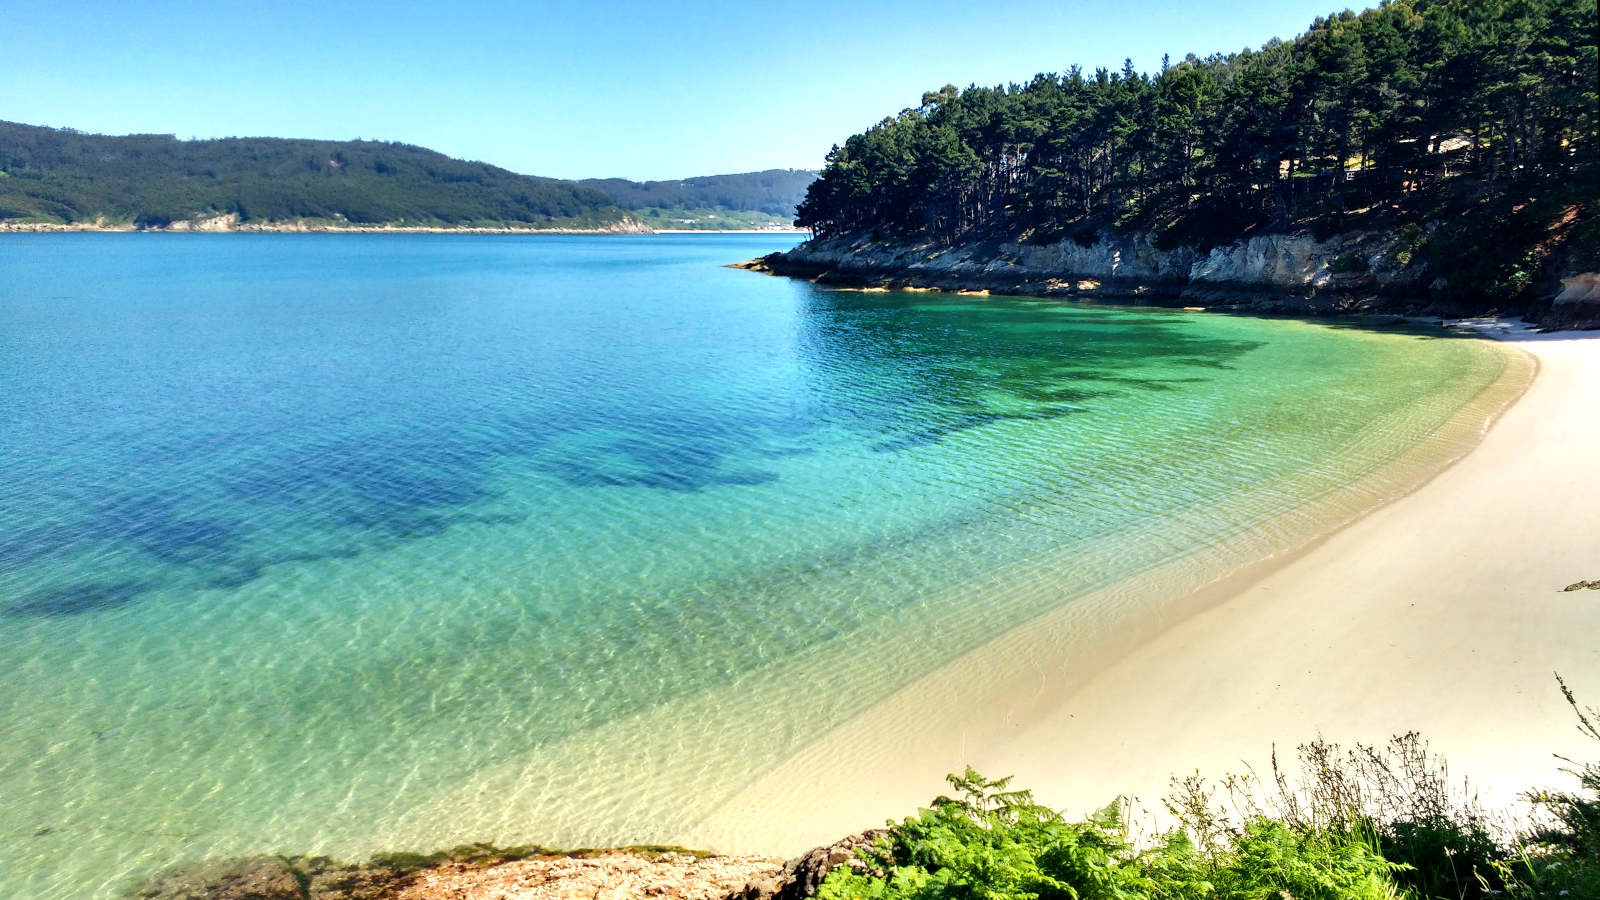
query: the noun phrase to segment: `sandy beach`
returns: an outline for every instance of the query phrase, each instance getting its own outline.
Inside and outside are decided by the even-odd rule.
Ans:
[[[1476,324],[1538,364],[1530,385],[1489,427],[1480,444],[1418,487],[1304,547],[1256,564],[1193,596],[1171,602],[1175,612],[1128,644],[1067,660],[1058,658],[1060,616],[1045,616],[909,686],[751,784],[680,843],[726,851],[791,853],[913,811],[944,790],[943,775],[971,763],[988,776],[1011,775],[1048,805],[1083,813],[1123,794],[1153,813],[1174,774],[1266,771],[1274,745],[1286,753],[1317,735],[1339,743],[1383,741],[1393,734],[1418,730],[1490,807],[1510,806],[1530,786],[1566,783],[1555,753],[1593,759],[1552,675],[1560,672],[1583,701],[1600,703],[1600,591],[1561,591],[1573,582],[1600,578],[1600,474],[1593,457],[1600,434],[1600,332],[1542,335],[1500,322]]]

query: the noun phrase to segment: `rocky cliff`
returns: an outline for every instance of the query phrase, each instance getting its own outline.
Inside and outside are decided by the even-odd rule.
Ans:
[[[1264,234],[1202,251],[1183,246],[1163,250],[1150,235],[1100,235],[1090,245],[1071,238],[1051,243],[978,242],[949,246],[873,240],[859,236],[810,241],[785,254],[773,254],[746,267],[830,283],[863,286],[915,287],[1109,299],[1270,312],[1322,314],[1369,311],[1432,312],[1455,315],[1481,311],[1461,308],[1441,298],[1448,282],[1412,262],[1417,236],[1356,231],[1320,241],[1309,235]]]

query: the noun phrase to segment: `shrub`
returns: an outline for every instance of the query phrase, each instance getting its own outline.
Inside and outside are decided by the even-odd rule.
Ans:
[[[1511,896],[1527,898],[1579,898],[1600,897],[1600,762],[1579,763],[1563,758],[1575,768],[1568,769],[1579,781],[1578,792],[1540,791],[1525,795],[1544,820],[1528,834],[1517,858],[1503,869]],[[1557,680],[1565,698],[1578,717],[1580,733],[1600,742],[1600,709],[1582,707],[1566,684],[1558,676]]]
[[[1388,900],[1402,896],[1391,876],[1400,866],[1385,860],[1368,833],[1342,831],[1335,828],[1296,828],[1261,816],[1247,822],[1232,843],[1214,878],[1216,898],[1238,899],[1286,896],[1301,900]],[[1171,896],[1200,897],[1204,894],[1188,893]]]
[[[1396,879],[1422,897],[1468,900],[1500,888],[1496,866],[1506,857],[1492,834],[1488,817],[1464,786],[1459,794],[1452,788],[1444,760],[1430,754],[1427,745],[1416,732],[1396,736],[1382,749],[1360,745],[1339,759],[1336,748],[1320,742],[1309,746],[1303,764],[1309,782],[1317,786],[1317,803],[1346,805],[1353,816],[1372,823],[1385,858],[1405,866]]]
[[[826,900],[1144,900],[1253,900],[1286,895],[1301,900],[1390,900],[1400,895],[1390,875],[1398,867],[1384,859],[1371,835],[1330,827],[1296,827],[1257,814],[1221,839],[1211,834],[1198,844],[1186,828],[1166,833],[1150,849],[1135,851],[1124,824],[1120,799],[1080,823],[1068,823],[1057,813],[1034,803],[1028,791],[1009,791],[1009,779],[988,780],[969,768],[965,774],[948,778],[963,794],[962,799],[937,798],[932,806],[890,828],[888,839],[867,860],[867,872],[841,867],[826,877],[818,896]]]
[[[869,862],[878,872],[861,873],[842,867],[829,875],[818,894],[824,900],[853,900],[859,898],[964,898],[980,900],[1119,900],[1149,896],[1137,866],[1129,863],[1132,856],[1117,802],[1083,823],[1069,824],[1057,813],[1034,803],[1029,791],[1008,791],[1010,779],[987,780],[969,767],[964,774],[947,778],[962,794],[961,799],[938,797],[929,808],[891,828],[887,842]]]
[[[917,897],[970,898],[974,900],[1067,900],[1120,900],[1148,895],[1139,889],[1139,866],[1130,865],[1131,851],[1118,804],[1113,804],[1082,823],[1066,823],[1058,813],[1036,804],[1029,791],[1009,791],[1010,777],[990,781],[969,767],[963,775],[949,775],[950,784],[962,792],[962,799],[937,798],[929,809],[890,828],[888,840],[868,862],[876,870],[863,873],[842,868],[827,876],[818,895],[826,900]]]
[[[1346,254],[1338,257],[1331,263],[1331,269],[1334,274],[1357,274],[1364,273],[1370,270],[1370,264],[1366,258],[1358,254]]]
[[[1544,822],[1513,847],[1504,847],[1464,782],[1455,788],[1445,765],[1414,732],[1377,746],[1356,745],[1351,751],[1321,740],[1298,747],[1299,776],[1293,779],[1273,756],[1271,781],[1264,787],[1250,776],[1228,776],[1216,787],[1198,775],[1175,780],[1165,803],[1180,825],[1137,848],[1124,824],[1121,799],[1081,822],[1069,823],[1058,813],[1035,803],[1030,792],[1010,790],[1010,779],[987,780],[972,769],[948,779],[960,798],[939,797],[917,815],[894,824],[860,868],[840,867],[827,876],[818,895],[825,900],[1396,900],[1473,900],[1497,895],[1526,900],[1600,898],[1600,764],[1573,765],[1579,790],[1530,795]],[[1581,707],[1563,681],[1561,688],[1585,735],[1600,741],[1600,710]]]

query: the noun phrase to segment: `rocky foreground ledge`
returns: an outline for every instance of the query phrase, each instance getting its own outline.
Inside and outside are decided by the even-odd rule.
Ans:
[[[721,856],[676,848],[644,847],[558,852],[536,847],[502,848],[474,844],[437,854],[385,854],[361,864],[346,864],[319,857],[269,856],[206,861],[164,872],[130,895],[138,900],[563,900],[580,896],[586,900],[800,900],[813,896],[828,873],[842,865],[861,866],[855,851],[869,847],[883,831],[874,829],[816,849],[786,862],[767,857]]]
[[[1492,310],[1463,307],[1448,299],[1448,279],[1418,273],[1407,238],[1379,232],[1352,232],[1321,241],[1309,235],[1265,234],[1202,251],[1183,246],[1163,250],[1150,235],[1100,235],[1090,245],[1070,238],[1051,243],[976,242],[953,245],[876,240],[862,235],[811,240],[787,252],[773,254],[734,266],[845,287],[928,289],[1106,300],[1275,314],[1332,315],[1373,312],[1450,317],[1527,312],[1562,327],[1600,327],[1600,294],[1595,273],[1572,273],[1559,284],[1551,282],[1527,308]]]

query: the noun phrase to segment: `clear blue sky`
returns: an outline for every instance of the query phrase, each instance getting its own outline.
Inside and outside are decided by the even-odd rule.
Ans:
[[[6,0],[0,20],[0,119],[107,133],[174,133],[181,137],[264,136],[401,140],[525,173],[565,177],[610,176],[651,179],[786,167],[819,167],[829,147],[944,84],[1023,82],[1039,71],[1119,66],[1129,56],[1140,70],[1156,69],[1162,54],[1227,52],[1302,33],[1314,17],[1350,5],[1326,0],[999,0],[894,0],[890,2],[640,2],[633,0],[426,3],[277,0],[186,2],[182,0]]]

